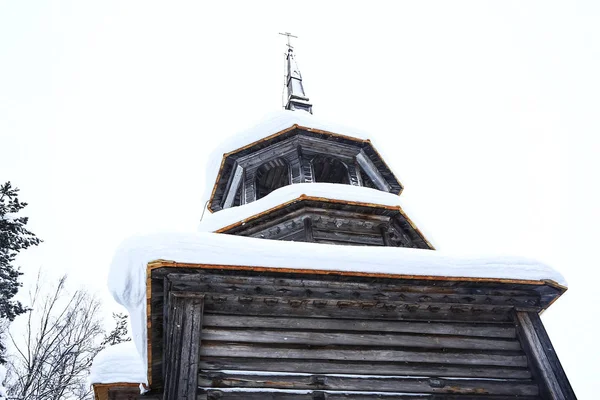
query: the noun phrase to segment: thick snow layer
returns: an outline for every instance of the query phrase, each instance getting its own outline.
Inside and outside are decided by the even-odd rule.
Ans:
[[[98,353],[94,359],[91,367],[90,380],[90,384],[103,383],[132,383],[147,384],[147,369],[140,356],[133,342],[123,342],[107,348]]]
[[[285,203],[299,198],[303,195],[311,197],[320,197],[335,200],[369,203],[386,206],[399,206],[400,197],[397,195],[365,187],[327,183],[301,183],[282,187],[272,192],[268,195],[254,202],[241,206],[229,208],[212,214],[206,213],[197,230],[207,232],[213,232],[237,222],[241,221]]]
[[[363,131],[342,125],[322,120],[309,113],[285,110],[274,112],[269,114],[253,127],[242,132],[240,132],[224,140],[219,147],[214,150],[208,160],[206,171],[206,183],[205,192],[203,197],[205,202],[210,198],[221,164],[224,154],[231,152],[252,143],[291,127],[297,125],[308,128],[316,129],[352,137],[364,140],[369,139],[373,142],[372,138]],[[381,149],[376,147],[379,152],[382,156]]]
[[[340,246],[310,243],[275,241],[222,234],[201,232],[189,233],[158,234],[131,238],[121,245],[114,256],[109,275],[109,288],[115,300],[127,308],[131,317],[133,338],[141,359],[147,364],[146,333],[146,272],[148,263],[155,260],[162,259],[186,263],[322,270],[425,276],[491,278],[519,279],[536,281],[551,280],[566,286],[564,278],[550,267],[538,262],[517,257],[473,258],[450,256],[435,251],[392,247]]]

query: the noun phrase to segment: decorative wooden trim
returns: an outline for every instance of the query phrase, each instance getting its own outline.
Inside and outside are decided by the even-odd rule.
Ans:
[[[304,227],[304,231],[308,242],[314,242],[313,232],[312,221],[310,218],[305,218],[303,221]]]
[[[546,395],[549,400],[576,400],[575,394],[571,386],[542,323],[537,313],[533,312],[525,312],[517,311],[516,314],[518,331],[528,356],[533,360],[540,384]]]
[[[330,275],[396,279],[419,280],[444,281],[461,281],[470,282],[493,283],[522,284],[539,286],[548,285],[558,288],[565,288],[565,287],[551,280],[539,280],[496,278],[461,277],[445,276],[419,275],[414,275],[383,273],[374,273],[354,271],[329,270],[263,267],[232,265],[223,265],[183,263],[167,260],[160,259],[148,263],[148,275],[150,275],[151,271],[158,268],[187,268],[248,271],[260,272],[292,273],[297,274]],[[148,289],[146,293],[151,293]]]
[[[207,208],[212,213],[216,212],[211,207],[221,176],[221,172],[225,164],[225,160],[230,156],[239,152],[287,133],[295,129],[299,129],[327,136],[332,136],[356,142],[357,143],[366,143],[370,145],[375,153],[376,153],[394,178],[400,185],[401,189],[397,194],[399,195],[403,192],[403,187],[399,180],[373,145],[369,139],[361,139],[350,136],[308,127],[296,124],[295,124],[290,127],[260,139],[237,149],[224,154],[222,158],[219,170],[209,198]]]
[[[304,201],[316,201],[328,203],[349,205],[383,209],[397,211],[402,215],[415,231],[423,240],[431,250],[435,250],[435,248],[426,238],[414,223],[406,214],[400,206],[392,206],[382,205],[374,203],[370,203],[351,201],[332,199],[322,197],[308,196],[302,193],[298,198],[290,200],[286,202],[254,215],[224,227],[215,231],[215,233],[222,233],[259,218],[263,216],[279,210],[297,202]]]

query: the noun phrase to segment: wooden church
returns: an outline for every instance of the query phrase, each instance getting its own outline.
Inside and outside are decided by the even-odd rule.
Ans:
[[[369,139],[315,119],[290,45],[287,54],[287,109],[237,140],[219,156],[203,231],[186,236],[154,237],[123,246],[113,263],[111,292],[130,310],[136,353],[143,370],[133,379],[129,371],[138,367],[117,362],[123,351],[109,350],[95,365],[96,371],[125,371],[119,377],[92,371],[96,399],[300,400],[443,399],[520,400],[576,398],[539,317],[566,289],[561,276],[546,266],[525,260],[461,259],[439,255],[397,203],[403,187]]]

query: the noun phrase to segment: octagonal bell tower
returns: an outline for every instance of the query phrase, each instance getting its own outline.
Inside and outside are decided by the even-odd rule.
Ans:
[[[287,100],[284,111],[279,112],[248,132],[239,136],[225,152],[217,154],[220,164],[208,203],[208,210],[213,213],[211,226],[215,232],[277,240],[306,241],[335,244],[408,247],[429,249],[433,248],[399,206],[398,199],[403,187],[367,136],[341,126],[322,122],[312,115],[312,105],[305,93],[301,75],[292,48],[288,43],[286,78]],[[214,224],[221,219],[228,223]]]

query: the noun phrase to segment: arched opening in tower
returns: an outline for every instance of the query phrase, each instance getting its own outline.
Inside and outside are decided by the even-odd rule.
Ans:
[[[256,172],[256,198],[257,200],[267,195],[273,191],[279,188],[290,184],[290,169],[288,164],[283,158],[277,158],[261,165]]]
[[[348,170],[345,164],[337,159],[332,157],[322,156],[317,156],[312,160],[312,164],[315,182],[348,184],[350,183]]]

